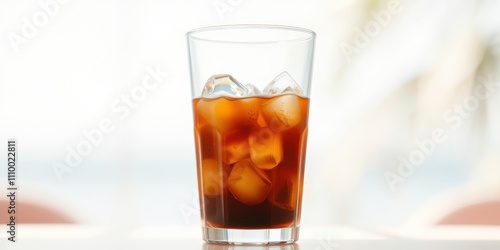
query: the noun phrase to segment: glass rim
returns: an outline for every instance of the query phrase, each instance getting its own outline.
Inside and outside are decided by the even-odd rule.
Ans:
[[[304,28],[293,26],[280,25],[258,24],[234,24],[232,25],[222,25],[210,26],[198,28],[191,30],[186,33],[186,37],[191,40],[201,41],[208,42],[225,43],[240,44],[262,44],[285,43],[290,43],[307,41],[315,39],[316,35],[314,31]],[[306,34],[304,37],[289,39],[277,39],[269,41],[235,41],[220,39],[214,39],[202,38],[195,35],[206,32],[220,31],[223,30],[234,30],[238,29],[242,30],[246,29],[265,30],[280,30]]]

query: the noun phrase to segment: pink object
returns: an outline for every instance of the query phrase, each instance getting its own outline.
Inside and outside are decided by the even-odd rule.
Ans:
[[[459,224],[464,225],[500,225],[500,200],[495,201],[483,202],[466,206],[459,209],[453,212],[446,216],[437,223],[439,224],[451,224],[455,225]]]
[[[76,223],[75,221],[63,212],[53,208],[44,205],[31,203],[28,202],[16,201],[16,214],[8,214],[8,210],[9,204],[7,200],[0,200],[0,208],[2,208],[0,211],[0,223],[2,224],[9,223],[11,215],[16,217],[16,223]]]

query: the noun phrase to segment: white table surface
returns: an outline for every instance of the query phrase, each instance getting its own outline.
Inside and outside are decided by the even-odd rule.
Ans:
[[[296,244],[276,246],[232,246],[212,245],[204,243],[201,238],[201,229],[196,226],[132,226],[124,224],[120,226],[109,227],[85,225],[20,224],[18,227],[16,244],[6,241],[6,235],[3,231],[0,240],[0,250],[19,249],[67,249],[71,250],[86,249],[163,249],[199,249],[203,250],[232,249],[245,249],[258,250],[263,249],[298,250],[334,250],[381,249],[385,250],[406,249],[451,249],[455,250],[464,249],[478,250],[487,249],[500,250],[500,226],[443,226],[412,229],[408,228],[368,230],[349,227],[301,227],[300,239]]]

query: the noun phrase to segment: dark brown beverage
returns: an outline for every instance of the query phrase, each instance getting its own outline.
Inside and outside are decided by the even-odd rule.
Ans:
[[[307,134],[309,99],[293,94],[283,94],[276,96],[256,96],[241,98],[222,97],[214,98],[197,98],[193,100],[198,179],[198,185],[200,194],[201,214],[203,222],[215,228],[254,229],[282,228],[299,225]]]

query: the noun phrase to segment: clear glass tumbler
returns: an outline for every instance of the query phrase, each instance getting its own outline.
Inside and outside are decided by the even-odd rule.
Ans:
[[[192,92],[199,195],[204,240],[210,243],[233,244],[269,244],[292,243],[298,239],[308,124],[309,101],[315,33],[303,28],[267,25],[230,25],[196,29],[187,33]]]

